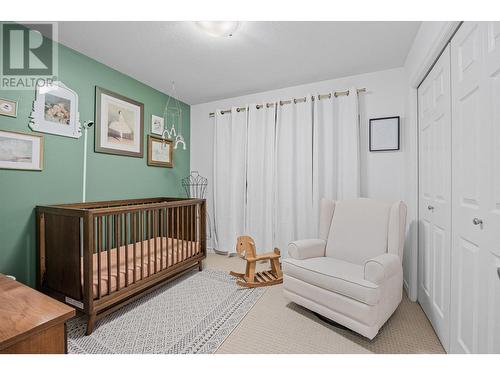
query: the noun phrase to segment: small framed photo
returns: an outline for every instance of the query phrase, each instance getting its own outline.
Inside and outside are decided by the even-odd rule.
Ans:
[[[370,119],[369,122],[369,151],[396,151],[400,149],[400,116],[395,116],[393,117],[389,117]]]
[[[28,170],[41,171],[43,168],[43,136],[34,134],[16,132],[0,130],[0,169],[7,169]]]
[[[11,117],[17,117],[17,102],[13,100],[8,99],[0,98],[0,115]]]
[[[121,95],[96,86],[96,101],[95,106],[96,110],[95,119],[95,152],[143,158],[143,147],[144,131],[143,120],[144,104]]]
[[[151,133],[154,134],[162,136],[164,131],[164,119],[165,118],[154,115],[152,115],[151,122]]]
[[[40,132],[75,138],[79,138],[82,134],[79,120],[78,103],[78,96],[75,91],[69,88],[60,81],[55,81],[51,86],[43,87],[37,87],[36,98],[33,104],[33,111],[30,116],[31,120],[29,125],[32,130]]]
[[[173,166],[173,141],[165,139],[156,136],[148,135],[148,159],[147,164],[150,166],[154,166],[172,168]]]

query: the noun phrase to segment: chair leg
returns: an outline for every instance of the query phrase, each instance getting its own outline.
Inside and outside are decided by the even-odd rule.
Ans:
[[[200,272],[201,272],[203,268],[202,261],[203,260],[199,260],[198,263],[198,268]]]

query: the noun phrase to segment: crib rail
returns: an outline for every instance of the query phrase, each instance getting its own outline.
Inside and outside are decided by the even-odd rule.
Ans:
[[[205,199],[194,199],[153,198],[149,199],[72,204],[74,205],[37,206],[38,242],[39,259],[37,283],[40,289],[47,288],[62,295],[82,302],[84,311],[91,316],[103,309],[117,305],[121,300],[132,296],[168,277],[197,264],[201,265],[201,261],[206,255],[206,214]]]
[[[93,232],[93,281],[94,287],[93,294],[94,300],[113,293],[139,281],[188,261],[193,257],[202,254],[201,247],[201,204],[197,202],[186,201],[181,204],[175,203],[157,204],[124,209],[99,209],[93,210],[92,218]]]

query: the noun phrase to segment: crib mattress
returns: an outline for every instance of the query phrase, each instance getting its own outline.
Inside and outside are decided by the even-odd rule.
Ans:
[[[125,272],[128,273],[129,286],[134,283],[134,271],[135,270],[136,282],[155,273],[155,258],[156,260],[156,273],[196,255],[200,253],[200,246],[199,242],[183,240],[178,240],[174,238],[157,237],[149,240],[149,258],[148,255],[148,240],[136,243],[135,269],[134,268],[134,244],[119,247],[120,266],[119,268],[120,272],[119,285],[120,289],[126,287],[126,281]],[[103,250],[100,254],[101,282],[100,287],[102,296],[108,295],[108,252]],[[117,290],[118,271],[117,262],[117,248],[110,249],[111,289],[111,293]],[[94,298],[98,298],[98,253],[93,254],[93,294]],[[83,286],[83,258],[82,260],[82,284]],[[143,262],[141,262],[141,244],[142,246]],[[156,258],[155,255],[155,241],[156,243]],[[127,255],[126,247],[128,247],[128,260]]]

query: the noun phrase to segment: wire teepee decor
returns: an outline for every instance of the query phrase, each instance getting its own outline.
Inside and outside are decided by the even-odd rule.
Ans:
[[[198,171],[192,171],[190,175],[182,179],[182,185],[185,191],[188,198],[197,198],[204,199],[206,194],[206,190],[208,183],[208,179],[200,175]]]
[[[174,141],[174,149],[177,149],[179,145],[182,145],[183,150],[186,150],[186,144],[182,133],[183,121],[182,114],[182,110],[178,99],[176,99],[177,93],[175,87],[175,82],[172,82],[172,91],[167,100],[164,112],[164,116],[166,123],[166,127],[161,138],[166,139],[170,139]],[[171,99],[173,103],[171,105]]]
[[[190,175],[187,176],[182,179],[181,182],[184,189],[187,197],[190,198],[205,199],[208,182],[208,179],[200,175],[198,171],[191,171]],[[210,216],[207,211],[207,231],[206,233],[209,240],[212,238],[212,226]]]

